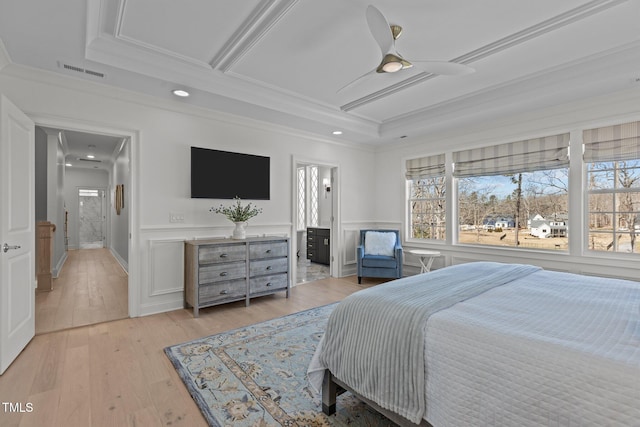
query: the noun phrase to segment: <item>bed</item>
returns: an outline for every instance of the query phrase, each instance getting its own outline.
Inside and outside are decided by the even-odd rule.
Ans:
[[[347,389],[400,424],[420,424],[437,426],[584,426],[640,426],[640,283],[548,271],[530,265],[475,262],[448,267],[424,274],[408,277],[357,292],[341,302],[331,314],[325,334],[319,344],[308,370],[310,385],[323,392],[323,409],[327,414],[335,410],[335,395],[338,389]]]

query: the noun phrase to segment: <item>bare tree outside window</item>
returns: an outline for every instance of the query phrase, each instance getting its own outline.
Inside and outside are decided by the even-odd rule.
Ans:
[[[410,237],[414,239],[425,239],[444,240],[446,237],[446,206],[445,179],[443,175],[437,177],[423,178],[409,181],[409,194]]]
[[[588,246],[590,250],[610,252],[625,252],[636,253],[640,252],[640,244],[637,240],[637,236],[640,232],[640,159],[630,161],[598,162],[588,165],[587,181],[589,198],[588,202],[589,210],[588,222],[589,226],[589,239]]]

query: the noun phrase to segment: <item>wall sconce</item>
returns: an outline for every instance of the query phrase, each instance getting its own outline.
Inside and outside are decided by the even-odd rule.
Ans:
[[[327,198],[327,192],[328,194],[331,190],[330,185],[330,179],[326,178],[324,178],[322,182],[323,182],[323,184],[325,192],[325,198]]]

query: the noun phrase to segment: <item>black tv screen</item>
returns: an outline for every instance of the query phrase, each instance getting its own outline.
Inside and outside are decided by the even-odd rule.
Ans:
[[[242,199],[261,200],[270,200],[270,157],[238,153],[195,147],[191,147],[191,198],[227,199],[231,199],[237,196]]]

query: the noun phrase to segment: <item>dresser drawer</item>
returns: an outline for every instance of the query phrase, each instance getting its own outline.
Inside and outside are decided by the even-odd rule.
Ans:
[[[285,241],[279,241],[277,242],[269,242],[251,243],[249,246],[250,259],[272,258],[279,257],[286,257],[288,253],[288,243]]]
[[[288,258],[276,258],[274,259],[268,259],[252,261],[250,264],[250,277],[261,275],[268,275],[277,273],[288,272]]]
[[[199,268],[199,279],[198,283],[201,285],[207,283],[234,280],[232,279],[246,278],[246,265],[245,261],[221,264],[215,264],[204,266]]]
[[[287,278],[288,276],[285,272],[280,274],[256,277],[250,279],[250,294],[260,293],[274,290],[283,289],[287,288]]]
[[[246,257],[246,247],[243,243],[238,245],[227,245],[203,246],[199,248],[198,256],[200,264],[219,263],[237,261],[244,261]]]
[[[232,298],[237,298],[246,296],[246,280],[242,279],[238,280],[233,280],[199,286],[199,302],[202,304]]]

